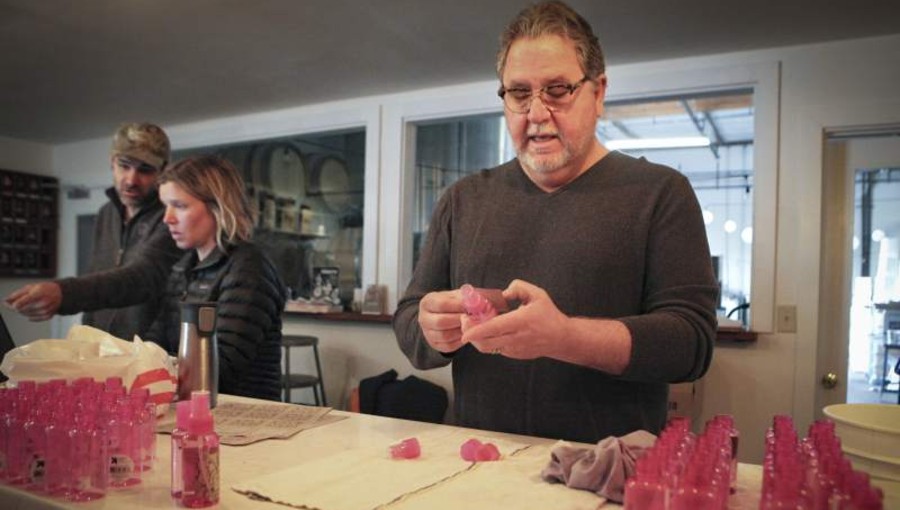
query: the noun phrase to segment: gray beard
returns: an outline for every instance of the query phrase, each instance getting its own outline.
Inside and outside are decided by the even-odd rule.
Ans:
[[[534,157],[525,151],[517,151],[517,156],[524,169],[535,174],[549,174],[566,165],[571,159],[571,153],[568,147],[564,146],[563,151],[551,157]]]

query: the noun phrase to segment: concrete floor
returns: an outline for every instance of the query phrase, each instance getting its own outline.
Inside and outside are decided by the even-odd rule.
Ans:
[[[868,378],[863,373],[855,373],[851,376],[848,390],[847,403],[873,403],[896,404],[898,403],[897,383],[889,384],[886,390],[880,392],[877,385],[873,386],[869,383]]]

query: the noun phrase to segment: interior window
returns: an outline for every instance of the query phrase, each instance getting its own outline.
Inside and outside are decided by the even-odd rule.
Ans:
[[[609,148],[673,167],[686,175],[692,183],[702,208],[716,274],[722,288],[719,311],[748,325],[750,315],[753,229],[754,149],[754,110],[752,89],[742,89],[711,93],[608,102],[602,119],[598,124],[597,135]],[[415,122],[415,173],[412,243],[415,264],[437,200],[446,188],[466,175],[498,165],[515,157],[502,113]]]
[[[262,244],[277,267],[293,298],[311,298],[315,291],[315,275],[326,275],[333,281],[337,279],[341,304],[348,305],[352,302],[354,289],[362,286],[362,249],[363,229],[365,128],[350,131],[310,134],[242,143],[192,148],[175,152],[175,160],[202,153],[216,153],[228,159],[241,171],[247,192],[259,213],[253,241]]]
[[[418,261],[419,251],[425,238],[434,208],[444,190],[462,177],[483,169],[491,168],[516,156],[511,147],[503,115],[497,113],[482,115],[415,123],[415,185],[413,231],[413,266]]]
[[[617,150],[677,169],[689,178],[701,205],[715,271],[721,287],[719,312],[748,325],[750,313],[753,228],[754,152],[754,118],[753,97],[751,89],[734,91],[620,102],[608,102],[597,132],[608,148]]]

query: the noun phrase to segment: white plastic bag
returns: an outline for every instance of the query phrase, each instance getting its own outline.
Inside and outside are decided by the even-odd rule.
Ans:
[[[104,381],[109,377],[122,377],[123,385],[130,391],[141,386],[150,389],[151,399],[157,406],[158,412],[164,412],[174,396],[177,379],[174,365],[165,350],[155,343],[142,341],[137,335],[132,343],[115,337],[101,330],[89,326],[77,325],[70,329],[66,339],[49,339],[37,340],[9,351],[0,364],[0,370],[8,377],[11,385],[24,380],[45,381],[53,379],[64,379],[70,382],[81,377],[91,377],[98,381]]]

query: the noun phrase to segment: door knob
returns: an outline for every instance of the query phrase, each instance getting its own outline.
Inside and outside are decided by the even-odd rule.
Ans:
[[[832,389],[836,387],[838,383],[838,375],[832,372],[829,372],[824,375],[821,380],[822,386],[827,389]]]

